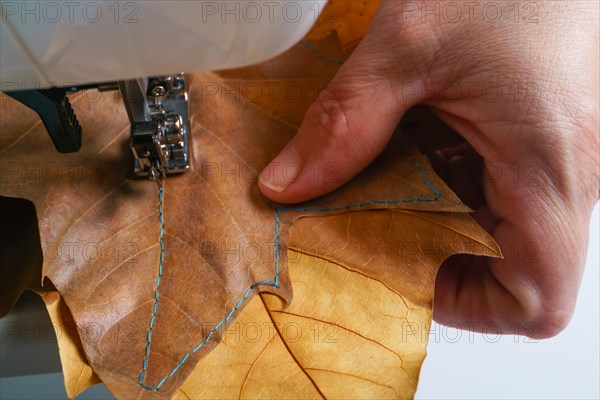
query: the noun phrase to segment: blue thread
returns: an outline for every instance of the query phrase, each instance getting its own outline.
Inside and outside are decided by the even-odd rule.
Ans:
[[[344,61],[331,58],[324,56],[316,49],[312,43],[307,40],[302,40],[301,43],[311,51],[320,61],[337,65],[341,65],[344,64]]]
[[[163,236],[165,224],[163,214],[163,187],[159,186],[159,206],[158,206],[160,226],[159,240],[161,253],[155,289],[153,312],[149,324],[147,335],[146,352],[139,378],[139,386],[145,390],[156,391],[182,367],[191,356],[207,344],[215,332],[223,325],[227,323],[248,297],[252,290],[261,285],[279,288],[280,234],[280,213],[290,211],[313,212],[324,212],[346,210],[376,204],[388,205],[402,203],[425,201],[437,201],[442,195],[426,177],[416,160],[411,158],[412,163],[424,182],[433,193],[434,197],[416,197],[404,199],[388,200],[373,200],[343,206],[329,207],[286,207],[275,210],[275,276],[273,280],[263,280],[255,282],[248,287],[242,297],[237,301],[232,309],[223,320],[219,321],[207,335],[205,339],[184,356],[170,372],[164,377],[159,382],[155,387],[145,385],[143,382],[147,369],[151,346],[152,329],[157,315],[159,296],[159,288],[163,272],[163,266],[165,255]]]
[[[164,229],[163,206],[163,188],[162,184],[159,188],[159,204],[158,208],[159,212],[159,220],[161,225],[159,233],[159,243],[161,252],[157,278],[155,286],[154,296],[153,313],[150,320],[146,338],[147,336],[147,341],[145,351],[145,356],[143,362],[143,367],[140,373],[139,382],[144,389],[154,390],[154,389],[143,384],[143,380],[147,369],[148,359],[150,354],[152,331],[154,323],[156,318],[159,298],[159,288],[163,272],[164,254],[164,244],[163,237]]]

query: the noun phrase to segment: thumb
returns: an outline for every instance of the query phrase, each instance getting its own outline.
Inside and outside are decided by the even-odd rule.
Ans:
[[[327,88],[321,92],[315,102],[310,106],[296,135],[262,172],[259,178],[259,186],[263,193],[272,200],[283,203],[299,202],[319,196],[338,188],[368,166],[386,146],[402,116],[412,104],[402,102],[394,92],[394,83],[399,77],[386,75],[399,68],[390,68],[390,52],[378,38],[369,39],[368,34],[348,61],[343,65]]]

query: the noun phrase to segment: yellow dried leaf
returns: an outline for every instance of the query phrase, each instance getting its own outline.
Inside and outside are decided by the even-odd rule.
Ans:
[[[288,306],[277,296],[265,292],[251,301],[231,327],[227,328],[219,345],[197,364],[193,372],[175,395],[175,399],[260,398],[412,398],[416,389],[420,368],[424,358],[431,318],[434,279],[441,259],[457,252],[494,256],[499,256],[499,249],[490,237],[466,214],[405,211],[365,211],[321,218],[304,218],[296,222],[292,229],[291,244],[306,251],[288,250],[289,272],[295,296],[294,302]],[[378,247],[357,240],[357,236],[372,235]],[[405,251],[405,257],[392,257],[396,250]]]
[[[190,172],[167,180],[164,214],[166,220],[164,276],[159,273],[157,190],[153,182],[130,179],[129,124],[120,98],[105,94],[90,101],[80,94],[73,102],[84,132],[84,146],[77,154],[57,155],[37,117],[7,97],[1,97],[1,111],[23,117],[0,119],[0,143],[4,172],[0,194],[32,200],[39,216],[45,275],[55,284],[67,307],[57,299],[48,298],[58,321],[58,310],[70,312],[80,332],[93,325],[95,337],[81,336],[81,346],[70,347],[63,360],[72,394],[93,380],[85,360],[115,395],[124,398],[168,398],[184,384],[178,395],[200,396],[196,391],[219,397],[242,391],[246,397],[342,397],[351,395],[409,397],[413,393],[426,339],[403,339],[397,323],[430,323],[433,277],[446,251],[487,254],[483,244],[478,251],[451,246],[437,237],[451,234],[437,220],[449,217],[481,245],[490,239],[463,214],[468,211],[411,146],[397,136],[385,153],[362,174],[335,192],[286,212],[260,195],[256,183],[257,172],[291,139],[308,105],[349,55],[329,34],[312,44],[301,43],[280,57],[256,66],[231,71],[188,75],[191,107],[192,155]],[[411,273],[396,281],[394,244],[410,233],[425,236],[409,243],[422,247],[427,240],[445,244],[427,260],[418,256],[404,266]],[[312,321],[318,333],[338,325],[340,342],[291,341],[278,326],[299,327],[304,333]],[[272,325],[272,332],[254,342],[235,341],[225,329],[234,329],[243,322]],[[353,20],[356,2],[342,16],[350,22],[336,29],[344,45],[367,27]],[[414,210],[409,212],[378,211],[349,231],[363,214],[349,211],[387,208]],[[331,238],[338,246],[346,238],[348,243],[331,254],[323,254]],[[288,241],[289,228],[300,217],[294,228],[300,234],[296,240]],[[301,91],[296,101],[288,99],[292,85]],[[406,229],[397,228],[395,221],[413,218]],[[424,230],[414,228],[418,218],[429,219]],[[253,285],[275,277],[278,284]],[[371,252],[375,263],[360,259]],[[265,87],[257,98],[253,88]],[[439,215],[414,211],[445,211]],[[223,334],[227,344],[217,346]],[[293,256],[288,269],[287,255]]]
[[[233,324],[224,329],[222,343],[199,362],[174,399],[255,398],[412,398],[425,352],[431,319],[432,282],[441,260],[453,253],[462,252],[481,255],[498,256],[500,251],[491,238],[478,228],[467,214],[382,210],[351,213],[320,218],[302,218],[294,224],[291,235],[291,246],[305,251],[288,250],[290,276],[296,299],[289,307],[277,296],[265,293],[251,301]],[[68,395],[72,397],[97,381],[86,361],[76,331],[68,331],[70,316],[59,295],[55,292],[42,295],[57,330]],[[364,241],[365,234],[380,246],[375,247]],[[388,257],[395,249],[400,251],[400,257]],[[74,334],[62,340],[59,334],[64,332]]]
[[[428,167],[426,162],[399,136],[377,162],[344,187],[277,218],[279,206],[268,202],[260,193],[256,184],[257,171],[279,152],[296,130],[295,125],[274,115],[269,102],[256,104],[244,98],[227,96],[232,81],[253,83],[252,77],[262,74],[278,79],[291,71],[313,71],[315,80],[324,83],[337,66],[323,61],[301,44],[279,58],[251,68],[221,74],[201,73],[188,77],[192,115],[192,155],[190,172],[167,179],[164,212],[166,223],[164,239],[165,251],[164,273],[157,291],[160,252],[157,186],[153,182],[130,178],[132,163],[128,151],[129,125],[122,101],[109,93],[92,102],[81,96],[72,102],[85,132],[84,145],[78,153],[57,155],[45,130],[34,115],[0,120],[4,145],[1,149],[3,164],[18,166],[0,182],[0,194],[32,200],[36,207],[44,256],[44,274],[51,280],[64,299],[80,331],[93,327],[96,335],[81,338],[87,360],[108,388],[118,397],[169,397],[184,381],[195,365],[218,341],[221,332],[212,330],[211,324],[230,322],[257,292],[271,291],[290,302],[293,295],[286,264],[287,231],[295,219],[309,214],[323,216],[353,210],[358,203],[361,209],[402,208],[464,212],[468,210]],[[3,96],[0,106],[3,111],[25,108]],[[41,171],[38,175],[23,172],[22,165]],[[437,187],[438,197],[426,182]],[[428,201],[404,201],[411,198],[422,198]],[[275,254],[280,257],[276,274]]]
[[[88,363],[83,352],[83,347],[75,323],[71,314],[63,299],[58,292],[53,291],[49,292],[39,292],[46,306],[56,334],[59,352],[64,378],[66,392],[69,398],[74,398],[88,388],[95,384],[100,383],[100,380]]]
[[[336,32],[339,40],[340,46],[346,48],[355,44],[362,38],[370,23],[380,3],[380,0],[330,0],[323,10],[318,20],[306,37],[308,40],[319,40],[323,39],[333,32]]]

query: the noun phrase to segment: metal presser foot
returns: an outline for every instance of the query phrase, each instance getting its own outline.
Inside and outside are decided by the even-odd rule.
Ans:
[[[82,129],[66,95],[69,92],[74,92],[85,89],[97,89],[101,91],[120,90],[122,95],[131,125],[131,147],[134,157],[134,173],[139,176],[159,180],[168,174],[185,172],[189,167],[189,136],[188,99],[184,74],[171,75],[124,81],[68,87],[33,90],[23,90],[5,93],[37,112],[45,126],[57,150],[62,153],[76,152],[80,149],[82,140]]]
[[[153,179],[161,179],[167,174],[183,172],[189,168],[188,119],[188,100],[185,81],[183,74],[158,77],[118,82],[131,124],[131,146],[135,160],[134,171],[139,176],[147,176]]]

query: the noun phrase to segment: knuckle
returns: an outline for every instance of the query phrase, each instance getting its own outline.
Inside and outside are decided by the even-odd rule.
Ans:
[[[353,108],[349,104],[347,91],[343,91],[339,86],[333,84],[328,86],[321,92],[312,106],[309,114],[313,120],[313,124],[319,129],[319,135],[322,142],[333,142],[332,145],[337,145],[345,143],[351,134],[349,126],[349,114]]]
[[[332,149],[337,154],[342,154],[348,163],[358,162],[374,152],[377,142],[377,133],[359,128],[363,123],[357,119],[364,117],[366,107],[370,107],[370,100],[374,91],[372,83],[357,81],[353,83],[341,85],[331,84],[321,92],[308,114],[313,119],[311,126],[317,127],[316,137],[320,147]],[[373,109],[370,113],[377,113]]]
[[[537,339],[544,339],[556,336],[562,332],[568,325],[573,314],[572,308],[566,307],[549,311],[546,310],[542,307],[538,313],[538,316],[531,325],[535,326],[534,333],[530,336]]]

